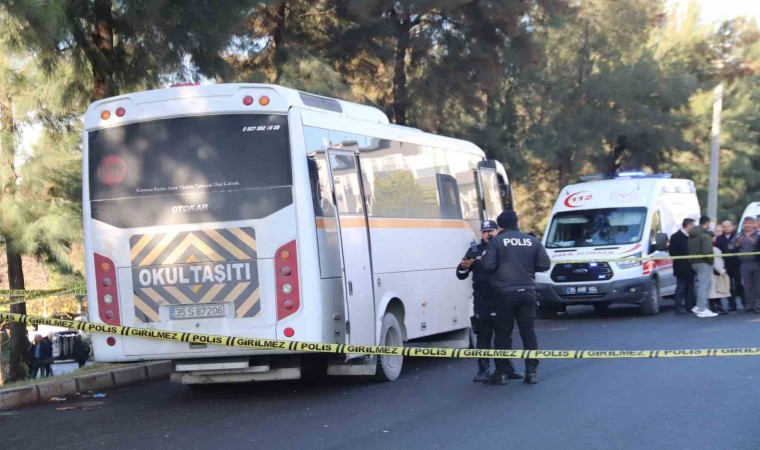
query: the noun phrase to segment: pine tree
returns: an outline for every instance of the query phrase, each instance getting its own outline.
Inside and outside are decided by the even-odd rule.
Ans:
[[[64,57],[74,62],[77,74],[91,73],[91,80],[75,79],[68,88],[79,89],[84,85],[91,85],[91,100],[98,100],[123,92],[156,85],[163,74],[181,72],[189,62],[194,71],[205,76],[227,78],[230,74],[221,52],[229,46],[232,35],[230,31],[239,25],[255,2],[247,0],[228,0],[221,4],[214,2],[191,2],[171,0],[161,2],[98,0],[53,0],[43,8],[35,0],[15,0],[2,2],[19,46],[33,49],[43,67],[54,68]]]

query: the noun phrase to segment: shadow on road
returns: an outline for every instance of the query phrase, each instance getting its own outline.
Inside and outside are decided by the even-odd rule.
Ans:
[[[408,382],[432,372],[461,362],[448,359],[436,358],[417,357],[404,359],[404,373],[400,379],[392,383],[375,381],[370,377],[352,377],[322,376],[314,379],[221,384],[197,385],[191,385],[173,395],[173,400],[184,403],[203,403],[208,402],[237,404],[241,401],[261,402],[278,401],[297,394],[300,399],[307,398],[311,396],[315,398],[326,395],[343,395],[359,393],[363,391],[372,391],[389,387],[393,384]]]
[[[626,319],[652,319],[657,316],[645,316],[641,314],[638,306],[634,305],[611,305],[606,311],[598,312],[592,306],[586,305],[579,305],[575,306],[568,306],[566,313],[560,314],[551,319],[541,319],[542,321],[547,322],[567,320],[590,320],[609,319],[613,320],[617,319],[621,320]],[[666,303],[661,306],[659,315],[664,315],[673,314],[673,308],[672,301],[664,300]]]

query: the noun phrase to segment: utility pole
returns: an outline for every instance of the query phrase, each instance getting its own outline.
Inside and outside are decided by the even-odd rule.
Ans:
[[[717,221],[719,173],[720,157],[720,134],[723,92],[723,87],[721,83],[714,90],[715,96],[713,110],[713,115],[711,135],[711,144],[710,163],[709,178],[707,214],[713,221]]]

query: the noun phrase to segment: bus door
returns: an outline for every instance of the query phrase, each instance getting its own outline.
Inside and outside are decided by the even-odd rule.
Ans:
[[[346,332],[348,344],[375,345],[375,310],[367,212],[365,207],[363,187],[358,162],[358,155],[351,151],[328,149],[327,155],[333,201],[335,206],[337,229],[341,254],[341,262],[344,298],[346,313]],[[359,355],[348,355],[354,357]]]
[[[497,168],[494,161],[489,160],[484,162],[477,170],[476,175],[476,185],[479,195],[481,215],[481,220],[496,220],[496,217],[503,211],[509,209],[513,209],[511,194],[508,182],[500,172]]]

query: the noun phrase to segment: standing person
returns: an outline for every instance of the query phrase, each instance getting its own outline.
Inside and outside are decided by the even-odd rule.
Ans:
[[[695,306],[695,275],[694,270],[688,260],[683,258],[677,258],[673,260],[673,271],[677,282],[675,296],[675,314],[684,314]],[[689,232],[695,225],[695,219],[687,218],[682,221],[682,228],[674,233],[670,238],[670,243],[669,252],[671,256],[677,256],[681,257],[688,256],[689,252],[688,243]]]
[[[54,360],[53,357],[53,345],[51,340],[48,336],[44,336],[41,343],[42,347],[42,359],[41,368],[43,377],[52,377],[53,375],[52,365]]]
[[[730,312],[737,310],[737,297],[743,298],[740,264],[738,257],[726,256],[736,252],[729,248],[729,243],[736,237],[737,233],[736,228],[731,220],[727,220],[721,223],[723,234],[717,237],[715,243],[724,255],[725,267],[730,280],[731,288],[731,292],[728,299]]]
[[[708,295],[711,311],[723,315],[728,314],[727,308],[723,308],[723,299],[727,298],[730,294],[730,280],[726,270],[724,261],[721,250],[715,245],[713,249],[714,258],[712,278],[712,283]]]
[[[42,352],[42,337],[40,334],[36,334],[32,343],[31,344],[29,353],[31,357],[31,367],[30,378],[33,379],[37,378],[37,375],[41,368],[43,363]]]
[[[723,229],[722,224],[718,223],[714,228],[711,236],[713,248],[713,255],[721,255],[721,256],[714,256],[712,284],[708,295],[709,307],[710,310],[718,314],[727,314],[722,305],[722,300],[728,296],[728,294],[720,296],[717,296],[716,287],[718,272],[725,272],[725,265],[722,257],[722,252],[717,246],[716,242],[718,237],[723,235]]]
[[[495,298],[493,322],[495,338],[493,346],[497,349],[512,349],[512,333],[516,319],[524,350],[537,350],[538,346],[534,325],[536,303],[535,284],[535,273],[549,271],[551,262],[545,248],[537,238],[519,231],[517,212],[509,210],[501,213],[496,220],[500,231],[489,243],[485,253],[480,261],[486,273],[490,275],[489,279]],[[496,368],[486,381],[491,384],[506,384],[509,377],[510,361],[498,358],[494,361]],[[525,364],[526,370],[524,383],[533,384],[538,382],[537,371],[538,359],[526,359]]]
[[[494,302],[487,274],[484,273],[480,259],[490,239],[496,234],[497,224],[491,220],[486,220],[481,223],[481,240],[479,244],[473,242],[458,266],[456,274],[458,279],[465,280],[472,272],[473,302],[473,315],[471,319],[473,331],[476,335],[476,349],[491,349],[492,345],[493,330],[492,315]],[[490,359],[481,357],[478,361],[478,371],[473,380],[477,382],[485,381],[489,375]],[[513,379],[521,379],[522,375],[516,372],[512,366],[508,376]]]
[[[79,368],[84,367],[89,357],[90,353],[90,347],[83,339],[81,335],[76,335],[72,350],[73,358],[78,362]]]
[[[10,353],[10,337],[7,331],[8,330],[8,326],[4,324],[0,328],[0,385],[3,385],[9,377]]]
[[[689,234],[689,255],[698,256],[694,258],[690,258],[691,264],[696,274],[696,284],[695,286],[697,305],[692,311],[700,318],[714,317],[718,315],[709,310],[709,306],[708,299],[710,287],[712,283],[713,248],[711,235],[708,230],[710,226],[711,219],[705,215],[699,218],[699,225],[692,228]]]
[[[755,255],[738,256],[740,263],[740,268],[743,285],[743,302],[745,312],[760,312],[760,278],[760,263]],[[756,251],[760,242],[760,232],[758,232],[755,219],[751,217],[746,217],[743,223],[743,232],[735,237],[729,244],[729,249],[736,251],[738,253],[744,253]]]

